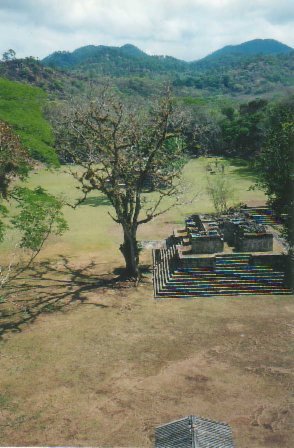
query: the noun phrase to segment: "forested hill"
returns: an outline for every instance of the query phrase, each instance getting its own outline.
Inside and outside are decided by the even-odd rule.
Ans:
[[[150,56],[131,44],[127,44],[121,47],[104,46],[102,45],[97,46],[91,45],[80,48],[72,52],[59,51],[52,54],[42,60],[43,64],[57,68],[61,68],[74,69],[81,66],[91,67],[101,73],[117,76],[124,73],[153,72],[161,73],[165,72],[182,71],[188,70],[189,63],[179,60],[169,56]]]
[[[120,47],[106,46],[100,45],[98,46],[90,45],[79,48],[72,52],[63,51],[59,51],[52,54],[43,59],[42,64],[57,68],[77,69],[82,66],[93,66],[93,68],[101,72],[113,75],[122,75],[124,71],[131,72],[154,72],[161,73],[198,71],[210,65],[230,65],[236,61],[247,60],[252,57],[268,55],[288,55],[294,50],[290,47],[273,39],[256,39],[237,45],[228,45],[197,61],[188,62],[177,59],[170,56],[161,56],[149,55],[133,45],[127,44]],[[118,74],[116,70],[120,70]]]
[[[20,59],[14,59],[0,62],[0,77],[8,79],[12,81],[16,81],[33,85],[33,86],[40,87],[48,93],[59,96],[70,95],[79,92],[81,85],[81,77],[75,76],[73,72],[68,72],[46,66],[38,60],[31,57]],[[87,76],[83,76],[84,80],[87,80]]]
[[[129,44],[119,47],[97,46],[92,45],[80,48],[72,52],[57,52],[45,58],[42,63],[48,66],[60,69],[67,73],[81,77],[85,76],[92,80],[97,80],[104,76],[112,77],[119,84],[119,88],[130,92],[135,91],[140,94],[147,96],[156,88],[156,83],[163,78],[171,82],[179,94],[192,95],[197,92],[201,94],[253,95],[274,94],[286,88],[293,86],[294,60],[294,51],[289,47],[277,41],[269,39],[258,39],[235,46],[228,46],[198,61],[186,62],[167,56],[150,56],[134,46]]]
[[[255,39],[250,41],[242,43],[238,45],[228,45],[210,54],[204,58],[200,60],[193,63],[193,65],[198,66],[203,66],[214,63],[219,63],[221,62],[225,64],[229,62],[238,61],[243,58],[255,56],[259,55],[275,55],[288,54],[294,51],[292,48],[282,43],[272,39]]]
[[[9,60],[0,63],[0,76],[38,86],[49,92],[60,97],[85,92],[89,85],[101,85],[110,81],[123,93],[146,97],[159,93],[162,89],[163,82],[172,83],[175,95],[187,97],[204,97],[210,95],[223,95],[243,98],[245,96],[263,96],[272,97],[280,93],[284,94],[294,87],[294,51],[289,47],[279,42],[270,39],[264,40],[257,39],[235,46],[228,46],[198,61],[186,62],[167,56],[150,56],[131,44],[127,44],[121,47],[97,46],[91,45],[80,48],[72,52],[56,52],[41,61],[30,58]]]
[[[280,42],[273,39],[256,39],[249,41],[245,42],[238,45],[228,45],[217,51],[208,56],[209,58],[230,53],[239,54],[274,54],[288,53],[294,49]]]

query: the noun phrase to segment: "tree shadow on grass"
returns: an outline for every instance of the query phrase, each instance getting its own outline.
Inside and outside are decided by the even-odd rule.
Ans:
[[[95,197],[90,197],[85,199],[81,204],[82,205],[87,205],[93,207],[104,206],[111,205],[111,204],[107,197],[103,196],[99,196]]]
[[[256,169],[244,159],[236,158],[231,157],[226,159],[229,163],[234,169],[233,174],[234,174],[241,177],[256,181],[257,180],[257,176],[258,174]]]
[[[42,262],[35,266],[12,283],[7,291],[5,302],[0,304],[0,340],[6,333],[13,332],[21,332],[24,324],[29,324],[34,322],[41,314],[59,311],[66,312],[70,306],[76,303],[84,305],[89,305],[102,308],[109,308],[108,304],[89,302],[87,294],[93,292],[99,292],[100,294],[109,289],[124,289],[130,287],[130,283],[123,282],[122,276],[111,273],[99,274],[95,273],[96,262],[92,261],[83,267],[75,268],[66,257],[60,256],[57,263],[53,264],[48,261]]]
[[[113,270],[113,274],[117,275],[122,281],[124,278],[125,271],[124,268],[118,267]],[[140,272],[142,275],[146,274],[150,274],[151,272],[151,270],[150,265],[146,264],[147,265],[140,265]]]

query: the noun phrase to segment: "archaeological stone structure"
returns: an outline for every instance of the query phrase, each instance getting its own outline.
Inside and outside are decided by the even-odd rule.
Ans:
[[[166,239],[164,247],[153,251],[154,292],[155,298],[166,297],[190,297],[220,295],[253,294],[287,294],[291,292],[288,286],[290,281],[287,277],[289,258],[285,243],[277,238],[275,227],[279,222],[272,212],[266,208],[244,207],[223,215],[193,214],[187,217],[182,228],[175,229],[174,234]]]

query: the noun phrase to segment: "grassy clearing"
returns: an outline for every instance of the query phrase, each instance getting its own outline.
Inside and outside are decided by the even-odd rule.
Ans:
[[[109,207],[102,196],[97,194],[77,210],[65,209],[70,229],[62,238],[52,239],[33,271],[19,281],[6,304],[0,304],[2,335],[0,343],[0,445],[148,447],[153,446],[154,426],[191,414],[228,422],[232,427],[236,444],[240,448],[292,448],[291,429],[292,412],[289,402],[289,392],[294,379],[291,371],[293,326],[290,319],[293,314],[292,298],[284,296],[229,298],[153,301],[150,277],[135,289],[126,284],[117,284],[113,278],[113,269],[121,264],[118,246],[121,236],[119,228],[108,215]],[[140,239],[165,238],[174,226],[181,223],[184,215],[197,211],[213,211],[204,188],[206,160],[192,160],[184,171],[191,192],[202,190],[195,203],[174,209],[141,229]],[[42,184],[52,193],[62,192],[73,200],[76,195],[71,178],[67,174],[44,171],[31,176],[30,185]],[[236,200],[256,204],[265,202],[261,191],[247,191],[252,181],[240,166],[231,166],[231,176],[239,196]]]
[[[121,259],[118,248],[122,237],[120,228],[111,218],[108,213],[112,210],[104,196],[99,193],[91,194],[85,205],[81,205],[77,210],[66,208],[65,213],[70,229],[63,237],[51,241],[42,255],[43,258],[50,257],[62,254],[66,256],[92,254],[98,255],[101,250],[101,258],[108,262],[114,262]],[[208,212],[213,211],[213,207],[206,193],[206,174],[205,167],[208,159],[202,159],[192,160],[186,165],[183,175],[183,183],[187,192],[183,198],[184,205],[176,207],[139,229],[139,239],[158,239],[167,237],[176,225],[182,225],[185,215],[196,212]],[[44,185],[51,192],[55,194],[64,194],[72,203],[77,198],[79,193],[75,188],[74,181],[69,174],[60,169],[59,171],[39,171],[32,175],[29,182],[30,186]],[[228,164],[229,168],[229,175],[234,186],[235,192],[234,203],[243,202],[250,204],[264,204],[266,196],[260,191],[247,191],[254,182],[250,172],[244,172],[245,166]],[[197,194],[192,204],[187,202]]]

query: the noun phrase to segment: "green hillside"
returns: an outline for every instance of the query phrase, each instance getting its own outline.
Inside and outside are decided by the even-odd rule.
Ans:
[[[294,49],[284,44],[273,39],[254,39],[247,42],[237,45],[228,45],[215,51],[199,61],[194,62],[200,65],[210,63],[214,61],[221,62],[227,62],[231,60],[239,60],[245,56],[267,55],[284,54],[289,54]]]
[[[52,97],[65,98],[85,94],[110,83],[125,95],[147,98],[160,93],[166,82],[172,85],[174,93],[177,97],[202,98],[224,96],[244,100],[246,97],[250,99],[260,95],[269,98],[286,95],[294,88],[294,51],[286,45],[271,39],[257,39],[235,46],[227,46],[198,61],[188,62],[179,60],[169,56],[150,56],[130,43],[119,47],[90,45],[79,48],[72,52],[58,51],[39,61],[32,58],[16,59],[0,62],[0,77],[22,82],[42,88]]]
[[[189,74],[180,74],[174,81],[174,85],[179,87],[194,88],[212,93],[234,95],[257,95],[270,94],[294,86],[294,51],[284,54],[262,55],[237,55],[227,54],[221,57],[201,61],[193,63],[194,71]]]
[[[173,84],[176,96],[198,96],[217,95],[248,96],[265,95],[273,96],[289,88],[293,87],[294,53],[293,49],[277,41],[270,39],[256,39],[236,46],[227,46],[200,60],[191,62],[182,61],[168,56],[150,56],[133,45],[127,44],[121,47],[101,46],[91,45],[79,48],[72,52],[56,52],[43,59],[42,63],[48,67],[58,69],[70,76],[74,76],[82,85],[86,79],[90,80],[95,83],[100,82],[105,77],[110,77],[122,92],[131,94],[135,93],[146,97],[156,93],[160,84],[167,81]]]
[[[23,144],[29,150],[32,157],[43,162],[58,165],[58,160],[53,147],[53,137],[51,127],[44,117],[42,110],[46,100],[46,93],[38,88],[0,78],[0,119],[10,124],[20,137]]]
[[[132,45],[127,44],[121,47],[117,47],[100,45],[98,46],[90,45],[79,48],[72,52],[62,51],[58,51],[48,56],[42,60],[42,64],[52,67],[59,68],[72,69],[91,66],[95,69],[96,73],[118,76],[124,74],[149,73],[147,72],[166,73],[187,70],[189,66],[188,63],[169,56],[150,56]]]

